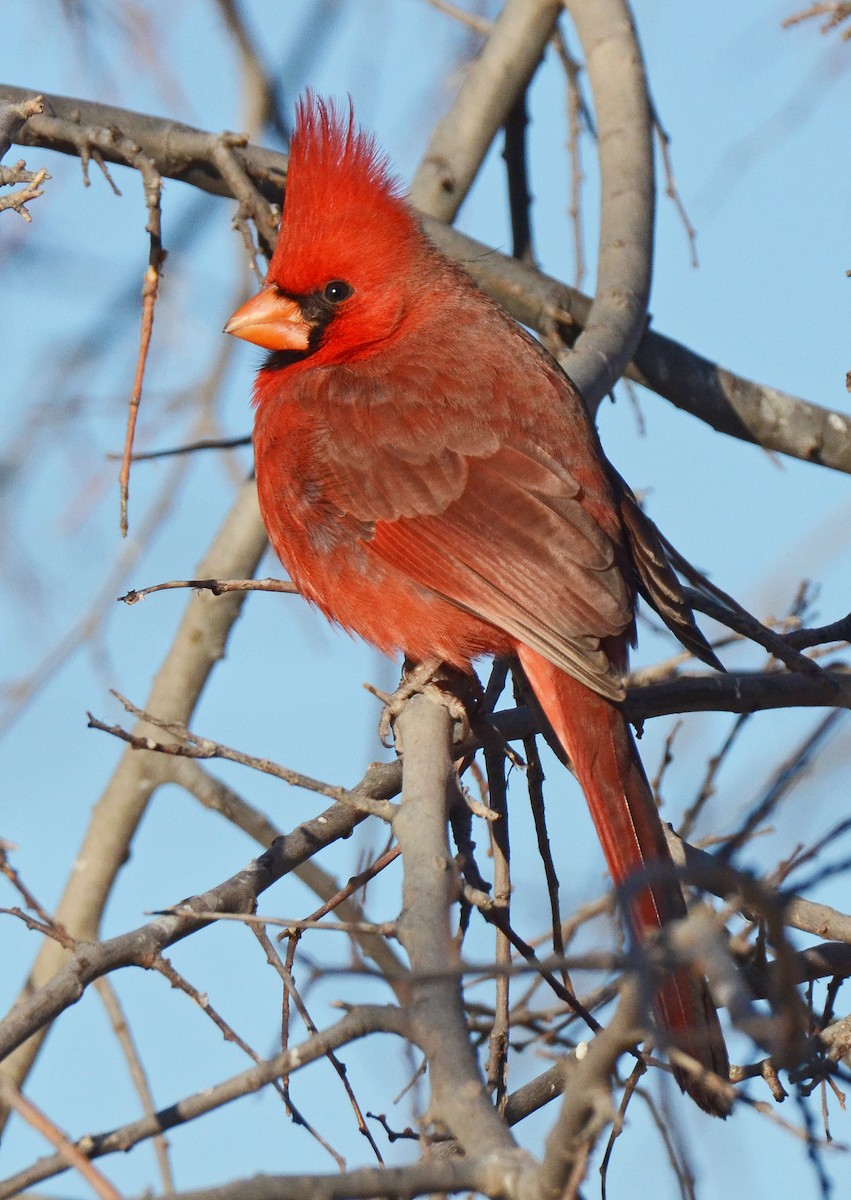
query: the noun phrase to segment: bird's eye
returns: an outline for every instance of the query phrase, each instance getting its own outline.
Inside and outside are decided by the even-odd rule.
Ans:
[[[345,300],[352,295],[353,289],[348,283],[342,280],[331,280],[324,288],[323,292],[324,298],[334,304],[338,304]]]

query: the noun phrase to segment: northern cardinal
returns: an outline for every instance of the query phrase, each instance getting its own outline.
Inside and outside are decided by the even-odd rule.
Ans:
[[[372,137],[357,128],[352,117],[308,93],[299,103],[290,154],[282,225],[264,288],[233,315],[225,330],[271,351],[256,379],[254,444],[260,509],[273,546],[300,592],[336,622],[389,654],[401,651],[414,663],[447,663],[466,672],[479,655],[515,655],[580,781],[615,884],[648,867],[653,879],[633,894],[629,917],[639,937],[686,913],[657,810],[620,702],[638,591],[688,646],[712,665],[721,667],[697,628],[657,532],[606,459],[578,391],[546,351],[428,241]],[[685,966],[669,973],[654,1002],[665,1040],[725,1079],[729,1069],[723,1035],[704,980]],[[726,1116],[723,1093],[679,1068],[678,1083],[707,1111]]]

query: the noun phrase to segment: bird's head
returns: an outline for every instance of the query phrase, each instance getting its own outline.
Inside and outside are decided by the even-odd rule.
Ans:
[[[394,337],[407,315],[426,243],[411,209],[401,197],[400,187],[372,137],[355,126],[351,103],[345,112],[309,92],[299,101],[289,159],[282,224],[264,288],[234,313],[224,330],[274,352],[287,351],[287,358],[309,356],[316,365],[355,361]]]

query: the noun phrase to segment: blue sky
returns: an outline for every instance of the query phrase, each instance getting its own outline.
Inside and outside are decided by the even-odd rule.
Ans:
[[[677,183],[698,235],[699,270],[692,267],[683,227],[671,203],[660,194],[656,267],[651,304],[653,327],[736,371],[844,412],[847,408],[850,166],[845,152],[851,83],[847,45],[808,24],[785,32],[779,24],[796,6],[766,1],[706,5],[641,0],[634,5],[656,105],[670,135]],[[25,157],[54,175],[29,224],[0,213],[0,261],[5,265],[3,455],[3,681],[23,680],[89,608],[120,551],[115,467],[103,456],[120,446],[138,333],[137,293],[148,254],[140,181],[117,168],[118,200],[93,165],[84,191],[77,162],[32,150]],[[644,430],[624,390],[599,419],[605,448],[676,546],[757,614],[783,614],[803,579],[818,581],[817,620],[834,620],[850,607],[848,480],[722,437],[650,394],[638,392]],[[0,740],[5,790],[2,835],[18,845],[15,862],[46,906],[56,904],[92,807],[121,753],[116,742],[85,729],[85,711],[118,720],[110,686],[141,703],[186,601],[172,592],[131,608],[111,604],[100,634],[51,677]],[[376,705],[359,684],[392,685],[395,669],[287,596],[254,596],[192,724],[199,732],[332,781],[351,783],[378,754]],[[167,115],[210,129],[243,127],[238,63],[210,3],[92,5],[89,31],[72,31],[59,6],[6,0],[0,76],[9,82]],[[244,6],[289,106],[303,86],[353,98],[361,122],[374,129],[404,178],[411,178],[435,120],[452,98],[466,35],[420,0],[272,5],[256,0]],[[243,248],[230,229],[231,206],[167,183],[163,235],[171,251],[158,312],[139,436],[140,448],[176,443],[194,428],[203,376],[221,349],[221,327],[235,305]],[[255,850],[248,840],[171,787],[156,795],[105,917],[106,934],[131,928],[148,912],[231,875]],[[177,479],[168,463],[139,465],[132,480],[132,531],[166,498],[172,508],[116,591],[191,574],[251,460],[245,452],[196,461]],[[137,1106],[96,998],[89,996],[60,1022],[31,1080],[31,1095],[74,1135],[132,1118]],[[180,1187],[263,1170],[334,1169],[310,1139],[283,1121],[278,1101],[252,1098],[172,1137]],[[145,1051],[158,1103],[165,1104],[244,1066],[242,1057],[160,980],[125,973],[117,982]],[[752,1113],[721,1126],[684,1110],[685,1135],[707,1200],[728,1195],[731,1158],[741,1194],[815,1195],[815,1179],[798,1143]],[[275,1044],[277,989],[245,932],[224,927],[181,945],[172,956],[265,1055]],[[563,81],[551,54],[532,87],[530,147],[537,252],[544,269],[572,280]],[[705,829],[733,829],[773,769],[815,723],[816,713],[757,716],[720,776]],[[842,728],[746,861],[765,870],[847,812],[842,779],[849,734]],[[570,817],[559,830],[564,907],[600,893],[604,868],[578,796],[550,764],[551,824],[564,798]],[[731,722],[723,716],[695,716],[686,721],[664,789],[669,820],[688,804]],[[502,249],[508,245],[501,163],[494,152],[459,217],[460,228]],[[255,351],[235,347],[214,415],[226,435],[247,432]],[[287,827],[317,810],[314,799],[223,765],[216,771]],[[364,1106],[383,1111],[410,1065],[387,1052],[375,1081],[368,1047],[350,1055]],[[638,1108],[614,1158],[609,1194],[617,1195],[659,1149]],[[515,913],[527,933],[542,927],[546,899],[532,855],[517,856]],[[36,943],[7,917],[0,927],[4,999],[11,1002]],[[156,1181],[151,1151],[102,1164],[119,1186],[137,1192]],[[333,850],[325,865],[345,879],[385,835],[374,829]],[[321,1125],[333,1083],[319,1066],[295,1086],[298,1101]],[[293,881],[265,896],[261,911],[292,916],[310,911],[312,898]],[[7,1172],[43,1152],[34,1135],[15,1124],[4,1146]],[[585,143],[587,247],[592,260],[596,235],[593,148]],[[367,1158],[348,1113],[330,1133],[352,1163]],[[321,1020],[347,984],[333,975],[309,993]],[[650,725],[641,747],[652,776],[670,722]],[[370,907],[391,911],[397,878],[390,877],[370,894]],[[668,644],[645,632],[636,661],[649,662],[669,652]],[[330,934],[312,951],[345,966],[346,945]],[[513,841],[521,847],[528,823],[518,788]],[[847,908],[840,886],[827,883],[817,896]],[[760,665],[760,654],[736,649],[725,661]],[[546,1063],[519,1064],[512,1087]],[[848,1141],[847,1118],[835,1113],[834,1134]],[[661,1174],[656,1195],[675,1194],[669,1175]],[[77,1193],[77,1182],[58,1180],[55,1194]],[[529,1123],[537,1146],[548,1118]]]

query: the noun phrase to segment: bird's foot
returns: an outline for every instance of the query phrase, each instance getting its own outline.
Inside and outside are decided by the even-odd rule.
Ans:
[[[391,694],[384,693],[367,684],[367,689],[385,704],[379,724],[379,734],[384,745],[389,747],[393,745],[393,727],[396,719],[409,699],[416,694],[423,694],[447,708],[454,721],[460,724],[460,740],[466,740],[470,734],[470,709],[476,707],[481,697],[481,688],[476,677],[445,664],[436,664],[432,662],[413,664],[406,660],[399,687]]]

